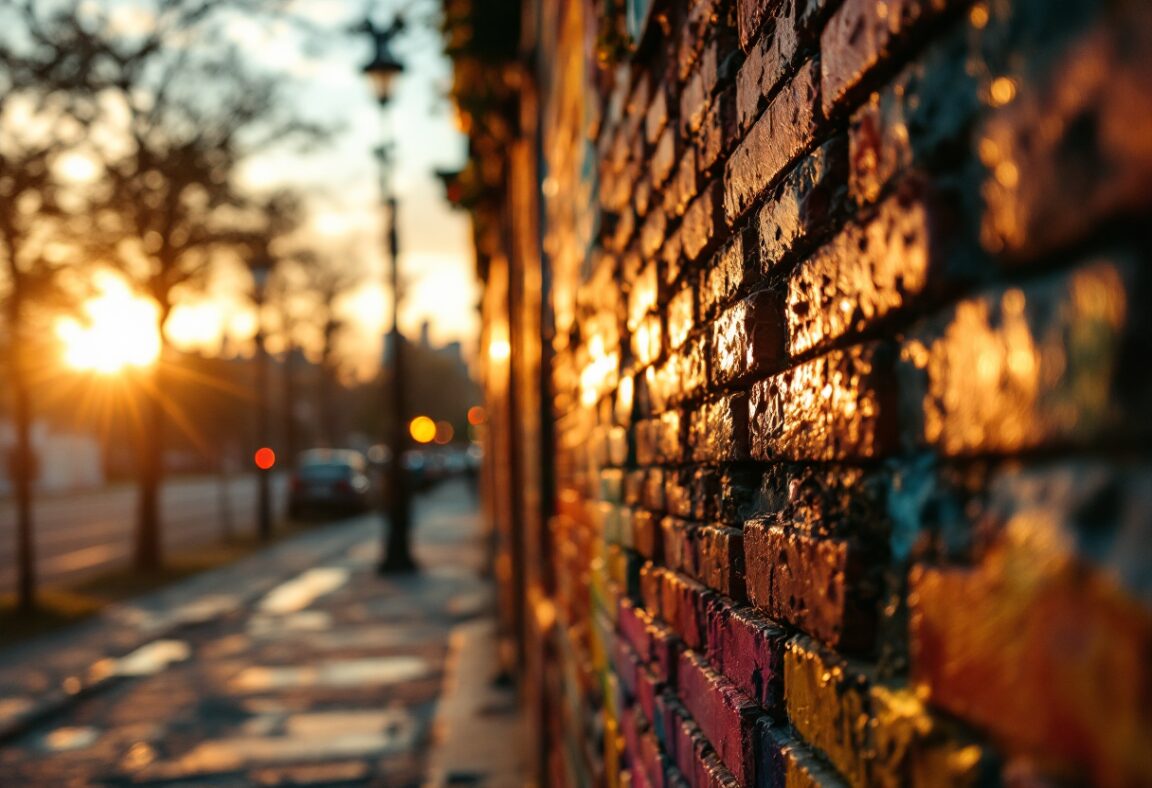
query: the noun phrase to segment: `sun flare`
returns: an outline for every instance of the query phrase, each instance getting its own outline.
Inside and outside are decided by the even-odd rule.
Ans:
[[[99,294],[86,302],[82,308],[85,317],[81,320],[65,317],[57,321],[56,332],[64,346],[64,360],[72,368],[114,375],[128,367],[145,367],[155,362],[159,355],[161,346],[157,323],[158,310],[155,304],[134,294],[124,280],[106,273],[97,279]]]

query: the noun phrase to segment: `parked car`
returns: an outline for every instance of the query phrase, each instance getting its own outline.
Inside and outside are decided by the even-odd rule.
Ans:
[[[370,508],[373,496],[373,486],[367,472],[367,464],[363,455],[356,451],[341,449],[311,449],[300,454],[290,482],[289,490],[288,511],[290,517],[298,517],[306,512],[327,513],[360,513]]]

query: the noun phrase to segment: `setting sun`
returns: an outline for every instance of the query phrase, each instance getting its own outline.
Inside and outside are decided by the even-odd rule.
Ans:
[[[127,367],[144,367],[153,363],[160,354],[160,339],[157,326],[157,308],[153,303],[134,294],[123,280],[109,273],[98,277],[97,284],[100,293],[83,305],[84,319],[62,318],[57,322],[56,331],[64,346],[64,359],[69,366],[81,370],[89,370],[107,374],[117,373]]]

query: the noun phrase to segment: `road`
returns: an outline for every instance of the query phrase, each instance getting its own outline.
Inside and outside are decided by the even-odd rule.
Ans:
[[[35,502],[35,521],[39,582],[44,585],[66,584],[128,564],[131,554],[136,494],[134,485],[122,484],[96,491],[42,497]],[[230,531],[234,534],[252,533],[255,529],[256,481],[255,476],[235,476],[224,485],[214,477],[174,478],[165,483],[161,499],[165,549],[169,551],[217,542]],[[0,594],[14,592],[16,579],[15,550],[15,511],[12,499],[0,500]],[[276,522],[282,513],[285,479],[273,477],[273,505]]]

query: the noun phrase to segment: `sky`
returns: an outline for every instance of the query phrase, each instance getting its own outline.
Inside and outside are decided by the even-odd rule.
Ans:
[[[400,266],[406,286],[400,317],[404,333],[413,337],[427,319],[434,343],[461,340],[469,353],[479,324],[470,225],[465,213],[449,208],[434,170],[459,168],[465,159],[466,141],[456,128],[454,111],[446,95],[451,83],[451,63],[442,55],[439,31],[425,20],[439,2],[375,2],[371,17],[385,25],[401,7],[410,23],[393,50],[407,68],[396,84],[392,101],[382,111],[361,68],[371,56],[371,42],[365,34],[348,31],[364,18],[367,4],[353,0],[296,0],[293,14],[311,23],[316,32],[309,36],[290,22],[229,24],[227,31],[261,67],[289,72],[292,100],[305,116],[341,127],[336,137],[313,152],[272,151],[249,160],[241,179],[254,189],[263,190],[286,184],[305,187],[313,210],[308,235],[331,253],[363,259],[366,281],[341,304],[350,321],[341,347],[363,376],[373,372],[381,351],[381,336],[391,319],[390,299],[386,298],[378,166],[373,153],[387,130],[392,133],[395,168],[392,185],[400,203]],[[251,334],[253,315],[242,309],[215,310],[211,304],[192,304],[173,314],[173,330],[188,345],[219,346],[221,322],[238,338]],[[226,283],[218,283],[217,295],[222,298]]]

